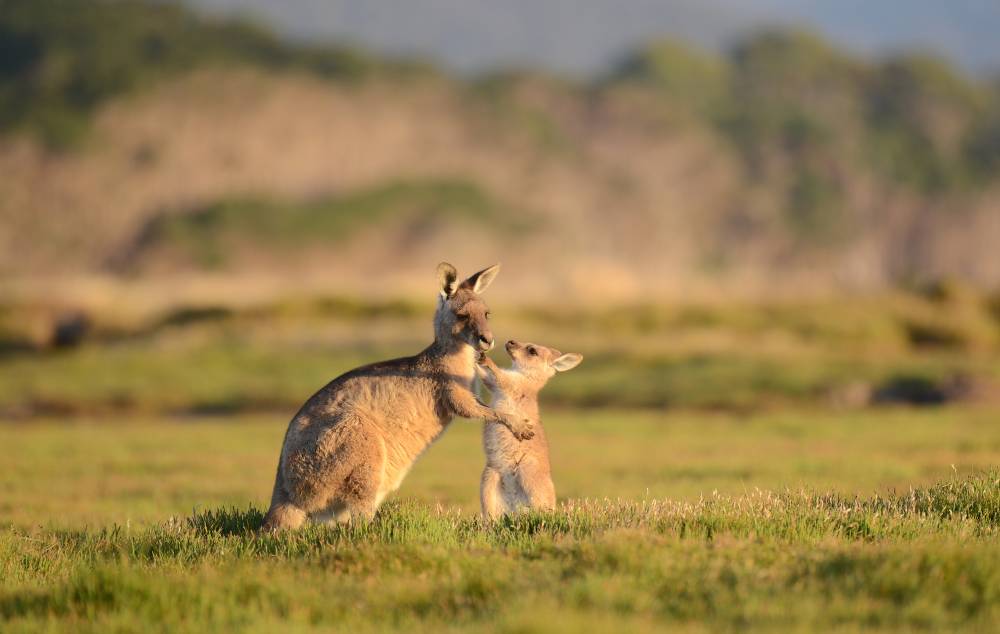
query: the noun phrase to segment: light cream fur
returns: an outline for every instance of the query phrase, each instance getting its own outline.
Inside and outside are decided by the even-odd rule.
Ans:
[[[397,489],[417,458],[440,436],[455,416],[482,418],[507,427],[520,438],[532,437],[531,421],[500,414],[482,404],[472,392],[477,354],[493,347],[493,337],[488,324],[489,309],[480,296],[495,276],[499,265],[478,272],[460,284],[454,267],[444,262],[437,268],[441,293],[434,321],[435,341],[418,355],[363,366],[339,376],[312,396],[289,423],[280,455],[271,504],[262,528],[266,530],[299,528],[306,520],[339,522],[370,519],[386,496]]]
[[[577,366],[583,357],[575,353],[562,354],[557,350],[530,343],[507,341],[506,349],[513,362],[510,369],[500,369],[488,357],[482,356],[476,368],[478,376],[493,394],[492,408],[496,411],[504,411],[533,420],[534,438],[519,440],[506,428],[489,420],[484,420],[483,443],[486,460],[480,486],[482,514],[485,520],[491,521],[524,508],[550,510],[555,507],[555,490],[551,475],[548,442],[539,416],[538,393],[557,371],[565,371]]]

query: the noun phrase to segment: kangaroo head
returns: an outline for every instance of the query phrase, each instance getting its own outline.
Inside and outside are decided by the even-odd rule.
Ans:
[[[577,366],[583,359],[582,355],[575,353],[562,353],[558,350],[535,344],[511,340],[506,343],[505,348],[513,362],[512,369],[522,376],[528,382],[540,388],[553,376],[560,371],[567,371]]]
[[[494,338],[488,322],[491,311],[480,295],[492,282],[499,270],[499,263],[476,273],[459,284],[456,269],[450,264],[442,262],[437,269],[440,286],[440,294],[435,319],[435,336],[438,341],[445,342],[464,343],[480,351],[491,350],[494,344]]]

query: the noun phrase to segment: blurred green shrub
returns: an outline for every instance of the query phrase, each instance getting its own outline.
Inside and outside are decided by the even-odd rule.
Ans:
[[[680,102],[692,104],[704,113],[715,116],[722,107],[727,96],[730,79],[730,68],[722,58],[698,51],[675,41],[664,40],[655,42],[627,56],[604,82],[609,85],[624,83],[633,83],[651,87],[660,93]]]
[[[972,350],[993,348],[1000,340],[1000,328],[991,312],[990,299],[959,281],[947,279],[927,283],[915,289],[917,301],[902,302],[899,309],[900,324],[911,344],[918,346],[962,348]]]
[[[428,180],[430,181],[395,182],[342,196],[324,197],[309,201],[295,201],[253,198],[241,198],[224,200],[187,212],[162,214],[149,222],[121,262],[115,263],[116,267],[127,270],[141,266],[147,258],[165,256],[183,259],[205,269],[224,268],[236,253],[249,246],[257,255],[306,248],[313,245],[335,243],[345,240],[363,228],[395,218],[401,219],[410,226],[447,221],[489,223],[493,230],[502,231],[523,228],[517,215],[504,208],[485,191],[473,183],[460,180]]]

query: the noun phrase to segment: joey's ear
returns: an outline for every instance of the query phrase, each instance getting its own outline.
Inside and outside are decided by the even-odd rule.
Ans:
[[[441,262],[437,268],[437,274],[440,287],[440,291],[443,298],[447,299],[451,297],[457,288],[457,270],[450,264],[446,262]]]
[[[558,371],[567,371],[577,366],[583,359],[582,355],[577,353],[567,353],[558,357],[551,363],[552,367]]]
[[[472,275],[462,283],[463,287],[472,289],[475,293],[480,294],[490,285],[500,269],[500,264],[498,263]]]

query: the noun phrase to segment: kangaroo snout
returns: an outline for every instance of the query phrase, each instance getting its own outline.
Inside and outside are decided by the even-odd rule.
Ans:
[[[494,336],[490,333],[481,333],[478,338],[478,347],[483,351],[488,351],[492,349],[494,345]]]

